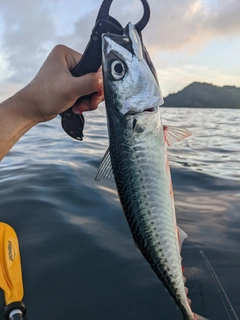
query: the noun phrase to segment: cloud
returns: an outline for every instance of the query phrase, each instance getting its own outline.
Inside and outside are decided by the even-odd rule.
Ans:
[[[3,68],[0,69],[0,81],[3,83],[7,82],[12,83],[25,84],[31,80],[39,69],[51,49],[57,44],[62,43],[74,48],[79,51],[84,49],[89,39],[90,33],[94,22],[97,9],[92,11],[90,10],[100,4],[98,0],[82,0],[80,5],[78,1],[56,0],[43,0],[39,2],[28,0],[23,1],[17,0],[14,3],[7,1],[0,2],[0,54],[1,64],[8,65],[8,72],[3,73]],[[82,18],[82,22],[74,22]]]
[[[68,34],[61,35],[56,38],[56,42],[64,44],[82,53],[85,49],[90,38],[91,32],[93,28],[96,18],[96,10],[87,13],[73,24],[73,31],[70,33],[66,33]]]
[[[200,46],[208,41],[217,37],[227,37],[231,35],[238,35],[240,31],[240,0],[219,0],[215,6],[210,8],[206,6],[206,2],[202,0],[183,0],[180,2],[177,0],[162,1],[154,0],[151,3],[153,8],[150,22],[145,32],[146,40],[146,45],[153,50],[179,50],[189,45]]]
[[[41,64],[41,62],[46,55],[47,50],[46,50],[45,46],[52,38],[55,32],[50,13],[48,11],[46,7],[39,2],[29,1],[15,1],[14,5],[8,1],[1,2],[1,21],[4,26],[4,30],[2,31],[1,50],[7,64],[8,62],[9,70],[12,74],[10,77],[6,76],[9,82],[18,83],[29,81],[33,75],[33,71],[38,69]],[[24,73],[24,80],[21,78]]]
[[[76,50],[83,52],[88,42],[97,14],[101,0],[82,0],[80,5],[78,0],[44,0],[40,1],[24,0],[26,1],[17,0],[13,1],[0,1],[0,57],[1,61],[0,76],[0,84],[6,83],[24,85],[31,80],[38,70],[52,47],[58,43],[62,43],[71,47]],[[220,38],[239,37],[240,29],[240,0],[162,0],[148,0],[151,8],[151,19],[143,32],[145,44],[152,56],[157,56],[160,51],[167,54],[171,52],[187,52],[192,55],[213,39]],[[135,23],[140,19],[143,14],[141,0],[113,0],[110,13],[125,26],[128,21]]]
[[[151,18],[148,25],[143,31],[144,41],[148,49],[151,53],[155,53],[161,50],[168,50],[175,51],[184,49],[187,47],[193,47],[193,53],[210,40],[220,37],[226,37],[238,35],[240,31],[240,0],[215,0],[214,5],[209,7],[209,1],[203,0],[180,0],[171,0],[165,1],[153,0],[149,0],[151,11]],[[73,33],[58,39],[68,43],[72,42],[74,46],[77,45],[82,49],[84,45],[88,42],[90,34],[96,18],[98,7],[94,7],[93,10],[83,17],[79,18],[75,23]],[[135,23],[142,17],[142,5],[139,0],[127,1],[123,6],[123,1],[117,0],[112,3],[110,14],[119,20],[124,27],[128,21]]]

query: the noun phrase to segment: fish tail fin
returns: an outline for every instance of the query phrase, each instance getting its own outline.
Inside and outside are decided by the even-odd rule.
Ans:
[[[184,241],[188,236],[180,227],[177,227],[178,233],[179,246],[180,252],[181,253],[182,246]],[[194,317],[194,320],[208,320],[208,319],[199,315],[195,313],[193,313]],[[191,309],[191,300],[187,297],[188,295],[188,289],[186,286],[184,287],[188,303]],[[183,275],[183,280],[184,284],[186,283],[186,279]],[[182,271],[184,274],[184,268],[182,265]],[[182,256],[181,259],[182,261]]]
[[[199,315],[195,313],[194,312],[195,319],[198,320],[208,320],[208,319]]]

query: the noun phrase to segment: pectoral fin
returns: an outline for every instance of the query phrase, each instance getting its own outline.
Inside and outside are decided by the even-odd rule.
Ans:
[[[188,130],[183,128],[176,127],[174,126],[164,125],[163,128],[165,141],[168,146],[170,146],[174,144],[176,142],[178,142],[182,140],[187,137],[191,136],[192,133]]]
[[[101,162],[96,175],[95,180],[95,181],[106,180],[115,181],[112,169],[110,153],[109,148],[108,148]]]

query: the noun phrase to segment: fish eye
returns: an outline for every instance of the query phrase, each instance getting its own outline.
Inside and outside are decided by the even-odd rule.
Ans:
[[[126,69],[125,65],[122,61],[118,60],[114,60],[111,64],[111,73],[112,77],[116,80],[120,80],[124,77],[126,73]]]

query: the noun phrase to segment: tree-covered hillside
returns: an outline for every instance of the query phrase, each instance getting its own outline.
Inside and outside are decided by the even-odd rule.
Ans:
[[[240,108],[240,88],[233,86],[225,86],[221,87],[215,86],[211,84],[205,83],[194,82],[175,94],[171,94],[164,99],[165,103],[164,103],[163,107],[183,107],[206,108]]]

